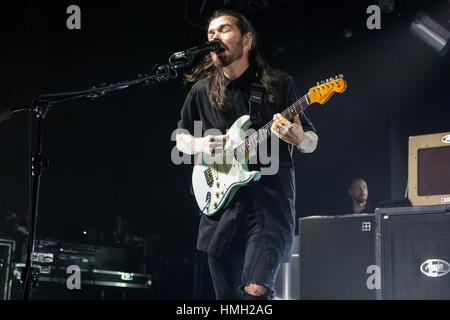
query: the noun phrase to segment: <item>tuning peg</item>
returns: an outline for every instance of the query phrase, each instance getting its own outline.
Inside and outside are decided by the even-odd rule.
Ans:
[[[316,85],[319,86],[320,84],[318,81]]]
[[[339,74],[339,78],[341,79],[345,77],[344,76],[343,74]]]
[[[321,81],[321,84],[324,84],[325,82],[326,81]]]

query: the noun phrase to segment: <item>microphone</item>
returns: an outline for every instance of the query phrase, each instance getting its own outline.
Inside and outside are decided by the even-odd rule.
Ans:
[[[198,46],[190,48],[184,51],[174,53],[170,58],[171,59],[177,59],[189,57],[202,53],[207,53],[220,50],[221,49],[221,45],[219,41],[217,40],[212,40]]]
[[[10,109],[6,109],[8,110],[5,110],[1,112],[0,113],[0,122],[2,122],[11,118],[12,116],[12,111]]]
[[[13,114],[19,112],[23,111],[30,110],[30,107],[19,107],[17,108],[9,108],[5,110],[0,112],[0,123],[6,120],[8,120],[12,118]]]

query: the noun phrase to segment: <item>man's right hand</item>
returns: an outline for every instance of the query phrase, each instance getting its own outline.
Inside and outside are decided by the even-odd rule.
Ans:
[[[177,148],[181,151],[188,154],[193,154],[202,152],[211,155],[222,153],[227,140],[230,138],[226,135],[210,135],[200,138],[195,138],[194,136],[187,134],[177,134],[176,138],[177,144]]]
[[[226,142],[229,137],[226,135],[209,135],[202,138],[197,138],[195,139],[199,139],[198,142],[200,144],[200,148],[201,152],[211,155],[219,154],[223,152]]]

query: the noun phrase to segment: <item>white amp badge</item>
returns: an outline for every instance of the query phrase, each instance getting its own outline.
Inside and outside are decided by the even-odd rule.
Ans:
[[[440,277],[444,276],[450,272],[450,265],[447,261],[439,259],[429,259],[422,263],[420,267],[420,271],[425,275],[429,277]]]

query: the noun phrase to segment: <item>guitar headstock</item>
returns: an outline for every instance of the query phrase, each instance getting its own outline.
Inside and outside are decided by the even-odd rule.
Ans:
[[[338,76],[329,78],[324,81],[320,83],[318,82],[316,86],[312,87],[308,92],[308,97],[311,103],[317,102],[321,104],[325,104],[334,92],[342,93],[346,90],[347,86],[346,82],[343,78],[342,73]]]

